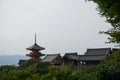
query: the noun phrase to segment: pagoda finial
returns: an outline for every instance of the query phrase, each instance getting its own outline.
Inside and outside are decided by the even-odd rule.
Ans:
[[[36,32],[35,34],[35,45],[36,43]]]

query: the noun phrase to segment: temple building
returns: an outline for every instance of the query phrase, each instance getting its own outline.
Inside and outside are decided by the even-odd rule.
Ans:
[[[114,51],[118,50],[118,49],[104,48],[97,48],[93,49],[87,49],[86,53],[83,55],[78,55],[77,52],[71,53],[65,53],[64,58],[63,56],[64,62],[65,64],[69,64],[70,62],[74,62],[73,63],[75,66],[86,67],[99,64],[100,62],[109,56],[114,53]]]
[[[86,51],[85,55],[79,55],[79,60],[78,58],[79,62],[79,65],[87,65],[85,66],[97,65],[98,64],[107,57],[111,55],[113,53],[113,49],[109,48],[96,48],[94,49],[87,49],[87,53]]]
[[[25,55],[31,57],[32,60],[41,60],[41,58],[39,58],[45,54],[43,54],[39,51],[46,49],[43,47],[39,46],[36,42],[36,34],[35,37],[35,43],[31,46],[25,49],[32,51],[28,54]]]

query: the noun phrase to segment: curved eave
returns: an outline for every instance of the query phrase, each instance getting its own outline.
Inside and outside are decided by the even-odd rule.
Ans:
[[[35,43],[35,44],[30,47],[26,48],[26,50],[44,50],[46,48],[39,46],[39,45]]]

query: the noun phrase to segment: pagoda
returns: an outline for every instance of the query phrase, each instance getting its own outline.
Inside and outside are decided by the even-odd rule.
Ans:
[[[32,60],[41,60],[41,58],[39,58],[45,54],[43,54],[39,51],[46,49],[43,47],[39,46],[36,42],[36,33],[35,36],[35,41],[33,45],[27,48],[26,49],[26,50],[30,50],[31,52],[28,54],[25,55],[31,57]]]

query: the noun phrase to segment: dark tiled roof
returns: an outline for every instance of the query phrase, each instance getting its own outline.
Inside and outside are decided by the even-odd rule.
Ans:
[[[73,60],[88,61],[92,61],[103,60],[106,56],[111,54],[111,48],[97,48],[95,49],[87,49],[87,51],[85,55],[77,55],[77,53],[67,53],[64,55],[64,59],[65,58]]]
[[[30,47],[26,48],[28,50],[35,50],[33,49],[38,50],[42,50],[46,49],[40,46],[36,43]]]
[[[87,51],[85,55],[107,55],[111,54],[111,48],[99,48],[97,49],[87,49]]]
[[[65,55],[77,55],[77,52],[73,52],[71,53],[65,53]]]
[[[56,59],[57,59],[61,58],[60,54],[47,54],[46,57],[41,61],[44,62],[50,62]]]
[[[74,60],[78,60],[78,57],[77,52],[73,52],[75,53],[65,53],[64,58],[66,58]]]
[[[74,60],[78,60],[80,58],[78,56],[74,55],[66,55],[66,58]]]
[[[105,59],[106,56],[102,55],[79,55],[79,61],[97,61]]]

